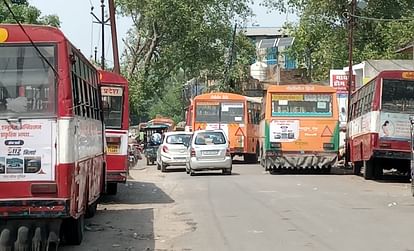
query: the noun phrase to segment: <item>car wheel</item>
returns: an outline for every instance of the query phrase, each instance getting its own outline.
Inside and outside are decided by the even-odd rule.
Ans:
[[[166,166],[162,161],[160,165],[161,165],[161,172],[166,172]]]
[[[194,176],[195,174],[195,173],[191,167],[189,167],[189,172],[190,176]]]
[[[157,170],[161,170],[161,166],[157,161]]]
[[[232,169],[230,168],[226,169],[224,169],[223,168],[222,173],[227,175],[231,175],[232,171]]]

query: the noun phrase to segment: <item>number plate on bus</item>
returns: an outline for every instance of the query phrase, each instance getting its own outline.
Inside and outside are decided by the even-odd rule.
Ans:
[[[115,145],[108,145],[107,148],[107,152],[110,153],[119,153],[119,146]]]

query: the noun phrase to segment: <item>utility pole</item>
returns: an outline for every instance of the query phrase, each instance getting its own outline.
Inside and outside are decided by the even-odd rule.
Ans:
[[[348,47],[349,51],[348,54],[349,58],[348,81],[347,86],[348,84],[347,107],[347,122],[349,122],[351,117],[351,96],[353,84],[353,35],[355,22],[356,0],[351,0],[350,5],[350,14],[348,18]],[[347,130],[346,145],[346,164],[350,162],[350,146],[348,145],[349,141],[348,142],[349,136],[349,130]]]
[[[350,14],[348,22],[348,47],[349,51],[348,54],[349,58],[348,85],[348,99],[347,97],[348,105],[348,109],[347,116],[349,122],[350,120],[350,107],[351,95],[353,84],[353,34],[355,22],[355,18],[354,18],[356,6],[356,0],[351,0],[350,7]]]
[[[113,71],[118,74],[120,74],[120,67],[118,51],[117,35],[116,22],[115,11],[114,0],[108,0],[109,4],[109,15],[111,27],[112,46],[113,50],[113,55],[114,67]]]
[[[93,12],[93,6],[91,9],[91,14],[95,19],[94,23],[102,24],[101,25],[101,30],[102,28],[101,37],[102,41],[101,62],[101,66],[102,70],[105,70],[105,44],[104,40],[105,38],[105,34],[104,29],[105,31],[105,25],[108,23],[109,19],[109,18],[105,20],[105,7],[104,0],[101,0],[101,19],[98,18]]]
[[[233,64],[233,59],[235,51],[235,46],[237,31],[237,22],[234,27],[233,33],[232,36],[232,43],[230,52],[230,56],[229,61],[228,68],[225,75],[226,80],[225,82],[227,86],[226,87],[229,92],[230,78],[230,76]]]

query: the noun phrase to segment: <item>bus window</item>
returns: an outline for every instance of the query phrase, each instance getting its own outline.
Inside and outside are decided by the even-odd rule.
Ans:
[[[123,91],[121,87],[108,87],[104,86],[101,88],[102,94],[102,102],[104,114],[104,122],[107,128],[117,129],[121,128],[122,124],[122,113],[123,97],[122,95]]]
[[[414,113],[414,81],[400,80],[391,80],[383,79],[382,98],[382,110],[387,112],[410,113]]]
[[[55,111],[55,104],[54,95],[48,95],[55,92],[55,80],[53,71],[45,61],[39,55],[33,46],[15,45],[0,45],[0,70],[2,73],[0,92],[0,115],[5,116],[9,116],[17,114],[22,115],[34,114],[49,115]],[[38,48],[47,59],[51,65],[55,65],[55,46],[40,46],[39,44]]]
[[[219,113],[220,107],[218,103],[200,103],[196,104],[196,122],[215,123],[219,122]]]
[[[222,103],[221,106],[221,113],[220,122],[223,123],[243,123],[244,121],[244,107],[243,103]]]
[[[332,117],[332,94],[282,94],[284,95],[276,94],[272,94],[272,116],[299,116],[303,117],[312,116],[323,116]]]

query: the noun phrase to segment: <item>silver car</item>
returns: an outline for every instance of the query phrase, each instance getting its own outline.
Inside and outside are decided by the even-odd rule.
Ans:
[[[185,166],[186,162],[187,147],[183,144],[188,144],[191,137],[192,133],[186,132],[166,132],[163,138],[162,143],[159,147],[157,153],[157,170],[161,169],[162,172],[165,172],[168,166]]]
[[[222,170],[223,174],[231,174],[232,170],[232,159],[229,148],[229,144],[228,140],[226,136],[222,130],[202,130],[198,131],[195,131],[191,140],[188,146],[187,156],[186,171],[188,174],[193,175],[196,171],[215,170]]]

